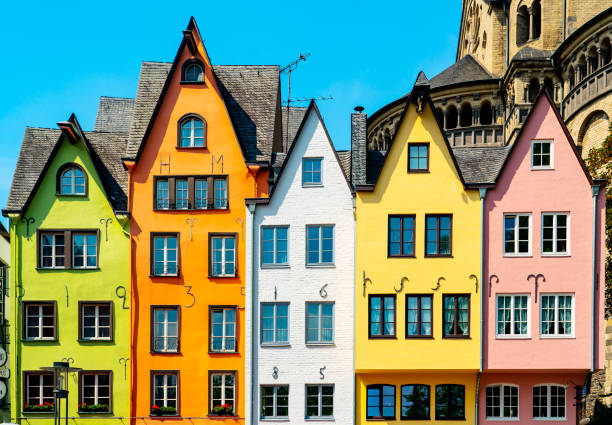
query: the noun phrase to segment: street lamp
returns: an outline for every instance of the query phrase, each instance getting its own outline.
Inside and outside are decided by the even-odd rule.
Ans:
[[[60,399],[65,399],[65,424],[68,425],[68,374],[72,372],[76,372],[81,370],[81,368],[70,367],[70,362],[54,362],[53,366],[40,368],[43,370],[54,372],[54,394],[55,402],[54,425],[61,425],[60,404]]]

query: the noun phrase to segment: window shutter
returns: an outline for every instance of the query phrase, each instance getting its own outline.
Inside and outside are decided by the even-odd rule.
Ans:
[[[64,233],[64,268],[72,268],[72,237],[71,233],[73,233],[69,230],[65,230]]]
[[[214,194],[215,190],[214,183],[214,179],[212,176],[208,176],[210,177],[207,177],[207,208],[210,209],[214,209]]]
[[[55,300],[53,303],[53,318],[54,322],[53,333],[53,338],[57,340],[57,303]]]
[[[42,233],[38,229],[36,233],[37,241],[37,268],[41,268],[42,264],[42,258],[41,260],[42,254]],[[7,281],[8,283],[8,279],[7,277]]]
[[[195,207],[195,178],[193,177],[188,177],[188,208],[190,209],[194,209]]]

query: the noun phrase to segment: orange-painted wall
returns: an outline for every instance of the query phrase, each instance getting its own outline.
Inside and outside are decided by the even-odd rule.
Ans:
[[[206,417],[209,409],[208,370],[237,370],[237,415],[244,419],[245,321],[244,314],[245,296],[240,293],[245,284],[245,230],[241,224],[245,218],[245,197],[267,196],[267,170],[246,165],[223,100],[211,72],[211,67],[201,41],[196,39],[198,46],[196,57],[205,63],[205,85],[180,85],[180,71],[183,61],[192,57],[188,48],[183,49],[180,60],[141,156],[130,172],[130,199],[132,246],[132,403],[132,417],[149,417],[151,403],[150,370],[180,370],[179,387],[179,413],[181,417]],[[211,174],[211,155],[217,158],[223,154],[223,173],[220,164],[215,163],[213,174],[227,174],[229,209],[220,211],[153,211],[154,194],[153,177],[160,174],[160,162],[170,162],[170,174],[167,167],[162,167],[162,175],[190,175]],[[150,352],[151,305],[180,305],[180,354],[156,354]],[[237,318],[238,354],[209,354],[209,305],[237,305]],[[180,232],[180,277],[150,277],[150,236],[151,232]],[[237,232],[237,278],[208,278],[208,232]],[[186,113],[197,113],[207,120],[207,149],[177,149],[177,121]],[[197,219],[193,227],[193,241],[186,218]],[[209,423],[210,419],[184,419],[188,423]],[[196,300],[192,308],[184,308],[194,302],[184,285],[189,285]],[[133,423],[151,423],[148,419],[135,419]],[[232,423],[244,423],[243,419],[226,419]],[[167,419],[177,423],[176,417]]]

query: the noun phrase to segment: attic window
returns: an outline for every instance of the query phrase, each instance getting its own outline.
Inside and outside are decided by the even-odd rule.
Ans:
[[[85,171],[78,165],[73,163],[66,163],[58,171],[56,182],[56,193],[62,195],[70,195],[83,196],[87,194],[87,179]]]
[[[196,114],[188,114],[179,120],[178,127],[178,147],[183,148],[206,148],[206,122],[203,117]]]
[[[198,60],[192,59],[184,63],[182,71],[182,83],[189,83],[204,84],[204,65]]]

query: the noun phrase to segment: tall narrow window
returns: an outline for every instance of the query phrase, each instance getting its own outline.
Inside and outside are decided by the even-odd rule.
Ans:
[[[214,236],[210,235],[210,242],[211,255],[210,260],[210,275],[216,277],[232,277],[236,276],[235,236]]]
[[[302,186],[318,186],[322,185],[322,158],[303,158],[302,163]]]
[[[261,303],[261,345],[284,345],[289,343],[289,303]]]
[[[395,295],[370,295],[369,300],[369,338],[390,338],[395,337],[395,320],[396,316],[395,311]]]
[[[86,179],[85,174],[82,169],[76,166],[73,166],[66,169],[62,172],[61,177],[60,193],[63,195],[86,195]]]
[[[111,411],[112,379],[110,371],[103,371],[97,372],[83,371],[80,375],[80,396],[79,412],[84,413],[88,412],[95,413],[105,413]]]
[[[568,230],[569,214],[565,213],[544,213],[542,216],[542,253],[545,255],[564,255],[569,253],[568,244]]]
[[[225,308],[219,307],[211,307],[211,343],[210,348],[212,352],[236,352],[236,309],[232,307]]]
[[[178,275],[178,238],[176,234],[171,235],[161,235],[153,236],[153,263],[152,274],[155,276],[174,276]]]
[[[42,268],[63,268],[65,265],[65,239],[63,231],[62,233],[41,233],[41,259],[40,263]]]
[[[504,214],[504,255],[530,255],[531,251],[531,214]]]
[[[97,234],[83,233],[72,233],[72,266],[75,268],[97,268]]]
[[[533,417],[539,419],[546,419],[553,420],[555,419],[562,420],[566,418],[566,392],[565,387],[558,385],[548,384],[546,385],[538,385],[533,387]]]
[[[35,407],[42,405],[42,406],[46,405],[50,406],[48,411],[53,413],[55,400],[54,391],[54,377],[52,373],[32,373],[29,372],[25,373],[24,400],[24,412],[37,411]]]
[[[553,158],[553,141],[537,141],[533,140],[532,143],[532,169],[551,169],[554,167]]]
[[[214,181],[215,188],[214,193],[214,209],[226,209],[228,205],[227,184],[227,180],[224,178],[215,178]]]
[[[529,322],[528,315],[529,295],[497,295],[497,336],[529,336]]]
[[[486,417],[493,419],[500,419],[519,418],[519,413],[518,407],[519,405],[519,390],[518,386],[510,385],[492,385],[486,387]]]
[[[429,143],[409,143],[408,148],[408,172],[427,172],[429,168]]]
[[[209,413],[235,414],[236,410],[235,402],[236,400],[236,373],[232,371],[233,372],[210,372],[210,389],[209,387],[210,401]]]
[[[176,209],[188,209],[189,205],[188,184],[188,179],[175,179],[175,187],[176,193],[175,195]]]
[[[190,117],[183,120],[180,125],[180,140],[179,147],[205,147],[205,125],[202,119],[194,117]]]
[[[432,337],[432,295],[406,295],[406,337]]]
[[[546,294],[541,296],[541,335],[546,337],[573,336],[573,295],[550,295]]]
[[[208,194],[207,189],[207,179],[195,179],[195,209],[207,209],[207,198]]]
[[[289,386],[285,385],[266,385],[260,387],[261,395],[261,419],[282,418],[288,418],[289,396]]]
[[[108,340],[112,339],[112,302],[105,302],[103,303],[80,303],[80,339],[85,340]]]
[[[179,317],[178,307],[154,307],[152,310],[152,316],[153,320],[152,327],[152,352],[169,353],[175,353],[179,351]]]
[[[426,248],[425,256],[450,256],[452,252],[452,215],[426,215]]]
[[[307,265],[333,265],[334,261],[334,225],[306,225],[307,235],[307,245],[306,249],[307,253]]]
[[[369,385],[367,388],[367,395],[366,418],[369,419],[395,419],[395,386],[391,385]]]
[[[152,413],[164,412],[166,414],[178,414],[179,398],[178,376],[178,372],[158,372],[152,371]]]
[[[306,385],[306,419],[333,419],[334,392],[334,385]]]
[[[156,209],[169,209],[169,191],[168,180],[157,179],[156,202]]]
[[[57,324],[56,311],[56,306],[54,302],[38,302],[40,303],[23,302],[24,314],[24,332],[22,337],[27,340],[52,340],[56,339],[56,328]]]
[[[415,384],[413,385],[403,385],[401,388],[401,420],[430,420],[430,385],[425,385]]]
[[[436,419],[459,420],[465,420],[465,388],[463,385],[445,384],[436,386]]]
[[[443,337],[469,337],[470,330],[469,328],[470,296],[468,295],[443,295]]]
[[[329,343],[333,343],[334,339],[333,325],[334,319],[334,303],[307,302],[306,305],[306,343],[314,344],[318,343],[322,344]]]
[[[265,226],[261,228],[261,260],[262,266],[279,266],[288,265],[288,226]]]
[[[414,256],[415,254],[414,248],[415,242],[415,215],[390,215],[388,219],[388,256]]]

